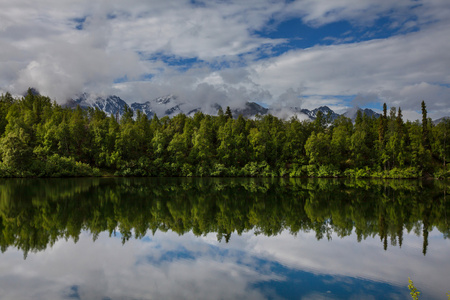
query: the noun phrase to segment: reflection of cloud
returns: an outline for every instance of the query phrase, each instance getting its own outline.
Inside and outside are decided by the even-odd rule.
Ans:
[[[448,240],[439,239],[434,232],[429,235],[433,237],[428,256],[424,257],[421,252],[421,238],[405,234],[403,248],[391,247],[386,252],[377,238],[357,243],[354,236],[341,239],[335,236],[331,242],[316,240],[313,233],[301,233],[296,237],[284,232],[274,237],[256,236],[251,232],[233,236],[229,243],[218,242],[215,234],[197,237],[190,233],[180,236],[171,232],[166,233],[158,232],[153,236],[148,236],[142,240],[130,240],[122,246],[120,238],[110,238],[104,233],[93,243],[89,234],[83,233],[77,243],[61,240],[45,252],[31,253],[25,261],[20,252],[11,248],[0,256],[0,289],[3,299],[45,299],[58,298],[76,293],[80,299],[100,299],[107,296],[112,299],[133,298],[145,299],[152,298],[177,299],[181,298],[220,299],[262,299],[269,293],[275,295],[284,282],[295,286],[295,280],[321,280],[321,287],[342,285],[348,287],[358,281],[370,289],[379,287],[379,281],[407,288],[407,278],[411,277],[425,295],[438,298],[445,294],[447,270],[450,264],[447,259]],[[305,300],[317,296],[327,299],[326,291],[316,291],[305,284],[301,287],[305,292]]]
[[[0,289],[2,293],[2,299],[47,299],[58,298],[74,292],[73,286],[81,299],[100,299],[107,296],[113,299],[131,298],[136,299],[217,299],[221,298],[230,299],[259,299],[264,298],[260,291],[251,288],[251,284],[258,281],[279,280],[279,276],[266,272],[262,274],[254,266],[255,262],[250,259],[246,264],[238,263],[240,258],[235,251],[225,256],[211,250],[211,246],[189,234],[182,236],[172,233],[158,233],[149,241],[131,240],[122,246],[120,238],[109,238],[103,234],[93,243],[86,234],[82,234],[78,243],[59,241],[49,251],[31,254],[24,261],[20,252],[11,249],[0,257]],[[182,257],[185,252],[195,255],[195,260]]]
[[[314,233],[303,233],[294,238],[286,232],[274,237],[259,236],[255,237],[249,233],[242,237],[249,245],[246,249],[255,255],[276,261],[284,265],[321,274],[332,274],[357,278],[365,278],[377,282],[384,282],[400,286],[406,286],[408,277],[413,278],[415,283],[423,288],[423,294],[429,297],[441,298],[449,287],[448,274],[450,267],[450,261],[448,261],[448,248],[450,244],[450,240],[444,240],[441,233],[439,239],[433,239],[433,244],[429,246],[430,251],[424,257],[422,253],[422,237],[404,234],[404,238],[402,248],[391,246],[385,252],[379,237],[369,238],[357,244],[355,235],[342,239],[333,234],[332,243],[325,240],[316,241]],[[439,234],[435,232],[429,234],[434,236]]]

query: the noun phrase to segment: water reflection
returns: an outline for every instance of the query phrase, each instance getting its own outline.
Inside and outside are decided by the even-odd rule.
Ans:
[[[0,289],[3,299],[56,298],[84,299],[217,298],[232,299],[290,298],[378,298],[405,299],[408,295],[406,284],[408,275],[423,289],[429,299],[444,297],[450,265],[448,261],[448,238],[449,229],[447,216],[450,212],[445,187],[442,182],[373,182],[306,180],[254,180],[118,179],[84,179],[80,180],[10,180],[0,182],[1,246],[3,253],[0,257]]]

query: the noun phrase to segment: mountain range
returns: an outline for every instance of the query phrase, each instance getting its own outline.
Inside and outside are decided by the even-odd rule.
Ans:
[[[124,114],[126,106],[134,112],[134,116],[139,109],[151,119],[155,114],[160,117],[167,116],[171,117],[181,113],[191,116],[200,111],[207,113],[216,113],[222,107],[218,104],[214,104],[205,112],[201,107],[197,107],[181,102],[177,96],[171,95],[156,98],[152,100],[141,103],[133,103],[130,105],[118,96],[112,95],[106,97],[87,94],[86,92],[73,99],[67,101],[66,106],[74,108],[78,105],[83,108],[87,109],[89,107],[97,108],[109,115],[118,115],[119,119]],[[271,114],[284,119],[287,119],[295,115],[300,119],[304,119],[315,120],[319,111],[325,116],[330,116],[332,121],[341,116],[326,106],[322,106],[312,110],[304,109],[298,107],[276,108],[278,107],[267,108],[255,102],[246,102],[244,106],[239,108],[235,108],[231,110],[232,114],[236,117],[240,115],[247,118],[252,118],[259,115]],[[381,115],[370,109],[353,108],[342,115],[354,120],[358,111],[359,110],[369,116],[379,117]]]

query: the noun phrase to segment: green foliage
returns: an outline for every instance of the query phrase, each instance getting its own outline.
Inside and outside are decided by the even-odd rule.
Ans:
[[[321,165],[330,163],[331,158],[330,147],[330,135],[320,132],[316,135],[314,131],[306,142],[305,146],[306,154],[310,158],[309,163],[312,164]]]
[[[267,163],[267,162],[264,161],[260,163],[255,162],[251,162],[245,165],[241,172],[242,175],[248,177],[256,177],[260,176],[267,177],[276,175],[271,171],[270,167]],[[282,176],[284,175],[279,175]]]
[[[45,163],[41,164],[42,168],[37,176],[52,177],[63,177],[86,176],[98,176],[101,174],[97,168],[93,168],[87,164],[77,161],[73,158],[61,157],[57,154],[55,154],[48,158],[48,159]]]
[[[344,175],[347,177],[359,179],[360,178],[367,178],[371,177],[370,169],[367,167],[365,168],[347,169],[344,171]]]
[[[333,165],[323,165],[321,166],[320,166],[317,172],[317,177],[338,177],[340,176],[340,172],[338,168]]]
[[[408,278],[409,282],[408,287],[410,291],[410,293],[412,297],[412,299],[417,300],[419,299],[420,292],[419,291],[415,286],[413,282],[410,278]]]
[[[403,122],[401,109],[392,108],[388,117],[386,104],[379,120],[359,112],[354,125],[350,119],[341,116],[330,124],[329,116],[318,115],[314,122],[300,121],[296,118],[285,121],[271,115],[260,116],[255,120],[245,119],[241,115],[234,119],[229,107],[225,113],[220,109],[218,116],[206,115],[200,112],[191,117],[180,114],[172,118],[166,117],[159,119],[156,115],[150,120],[140,110],[134,115],[128,108],[119,122],[116,116],[109,116],[97,109],[69,109],[50,102],[49,98],[35,94],[30,90],[26,96],[16,100],[8,93],[0,97],[0,147],[1,177],[47,176],[71,176],[92,174],[81,167],[75,168],[77,162],[120,176],[192,176],[299,177],[349,177],[410,178],[428,176],[443,179],[448,177],[447,163],[450,158],[450,121],[446,120],[434,127],[426,117],[426,105],[422,102],[423,122]],[[59,165],[68,166],[68,171],[62,170]],[[71,159],[72,164],[64,159]]]
[[[4,166],[13,170],[24,171],[28,169],[30,165],[33,153],[33,149],[30,145],[30,137],[23,128],[19,128],[12,130],[8,131],[4,137],[0,141],[0,152],[2,156]]]

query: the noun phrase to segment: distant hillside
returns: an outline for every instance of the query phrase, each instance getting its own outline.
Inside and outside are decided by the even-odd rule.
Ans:
[[[359,111],[361,111],[363,115],[365,114],[369,117],[373,117],[377,118],[381,116],[382,115],[370,109],[363,109],[358,107],[354,107],[356,108],[353,108],[343,114],[344,116],[350,118],[353,122],[356,118],[358,110]]]
[[[438,124],[444,121],[449,120],[450,120],[450,117],[446,116],[435,120],[433,120],[433,124],[437,125]]]
[[[185,102],[181,102],[177,96],[173,95],[168,95],[141,103],[136,102],[128,105],[126,101],[115,95],[106,96],[106,97],[91,95],[85,93],[77,97],[69,100],[66,105],[73,108],[79,105],[83,108],[92,107],[97,108],[109,115],[117,115],[121,117],[125,111],[125,107],[129,108],[135,113],[139,110],[151,118],[156,114],[160,117],[167,116],[171,117],[181,113],[191,116],[197,112],[202,111],[202,107],[197,107]],[[234,117],[241,115],[246,118],[251,118],[260,115],[272,114],[285,119],[289,118],[295,115],[302,116],[306,119],[315,120],[319,111],[321,111],[325,117],[330,116],[330,121],[334,121],[339,115],[327,106],[323,106],[310,110],[297,107],[279,108],[266,108],[255,102],[246,102],[243,107],[231,109]],[[342,114],[350,119],[355,120],[358,109],[365,115],[378,117],[381,115],[370,109],[363,109],[356,107]],[[211,106],[209,111],[217,112],[221,106],[218,103]],[[225,106],[221,108],[225,111]]]

